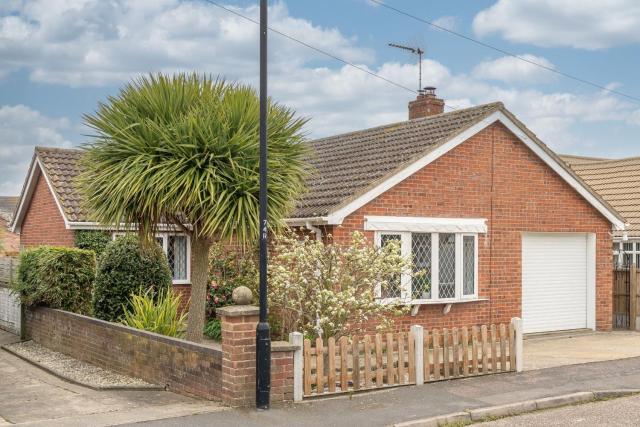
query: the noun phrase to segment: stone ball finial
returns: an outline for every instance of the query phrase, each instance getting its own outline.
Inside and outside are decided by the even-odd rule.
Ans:
[[[233,290],[232,294],[232,298],[233,302],[237,305],[248,305],[252,303],[253,297],[252,291],[248,287],[244,286],[238,286]]]

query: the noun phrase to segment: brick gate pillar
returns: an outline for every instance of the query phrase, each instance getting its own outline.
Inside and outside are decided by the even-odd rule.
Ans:
[[[222,369],[221,382],[222,390],[221,394],[223,402],[231,406],[251,407],[255,405],[256,351],[256,329],[259,318],[259,308],[254,306],[239,305],[223,307],[216,309],[216,314],[221,320],[222,350]]]

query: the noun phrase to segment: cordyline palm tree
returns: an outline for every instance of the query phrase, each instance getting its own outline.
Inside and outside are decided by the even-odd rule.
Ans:
[[[208,253],[213,241],[236,241],[242,244],[254,244],[259,237],[259,101],[255,91],[250,87],[194,74],[179,74],[171,76],[159,74],[140,78],[123,88],[118,96],[109,98],[107,103],[100,104],[96,114],[84,116],[86,123],[97,132],[92,141],[85,146],[84,171],[79,180],[88,208],[97,221],[124,229],[137,228],[144,241],[151,242],[159,224],[168,224],[178,227],[191,236],[192,267],[191,272],[191,297],[186,338],[193,341],[200,341],[202,337],[208,281]],[[268,116],[268,219],[273,232],[278,230],[295,199],[302,191],[306,167],[302,128],[306,121],[289,109],[270,101]]]

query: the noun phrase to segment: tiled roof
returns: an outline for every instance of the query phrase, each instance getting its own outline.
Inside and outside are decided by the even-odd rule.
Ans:
[[[437,115],[325,138],[308,142],[315,153],[310,160],[313,170],[308,182],[308,192],[302,196],[290,218],[304,218],[325,216],[348,203],[438,147],[495,112],[501,111],[517,123],[528,135],[537,140],[529,131],[498,102]],[[589,191],[597,198],[609,203],[623,216],[629,218],[640,204],[640,173],[640,158],[615,161],[565,156],[564,160],[575,168],[570,173],[579,177],[590,186]],[[80,171],[81,150],[36,147],[36,155],[40,161],[69,222],[90,222],[87,213],[82,207],[81,198],[74,182]],[[609,180],[601,185],[597,174],[586,173],[595,163],[618,162],[635,161],[631,169],[637,173],[625,173],[625,179],[635,180],[635,187],[626,191],[608,187]],[[635,230],[640,234],[640,215],[636,214]],[[549,154],[557,158],[543,143],[537,142]],[[632,191],[635,196],[633,200],[626,198]]]
[[[298,202],[291,218],[304,218],[324,216],[355,198],[393,174],[494,112],[503,108],[503,104],[498,102],[393,124],[311,141],[310,144],[315,154],[312,160],[314,170],[307,182],[309,190]]]
[[[79,161],[82,155],[82,151],[75,149],[67,149],[40,147],[36,147],[36,155],[40,160],[54,192],[64,211],[67,218],[70,222],[81,222],[88,221],[86,213],[82,208],[81,197],[74,182],[80,171]]]
[[[629,222],[627,231],[630,236],[640,237],[640,157],[636,157],[620,159],[608,159],[564,155],[560,157],[592,188]]]
[[[19,196],[0,196],[0,218],[7,222],[10,222],[12,218],[19,200]]]

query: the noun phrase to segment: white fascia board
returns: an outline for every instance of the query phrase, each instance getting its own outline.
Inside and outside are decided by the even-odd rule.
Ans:
[[[422,217],[405,217],[383,216],[365,216],[365,220],[364,229],[368,231],[398,231],[421,232],[460,233],[487,233],[486,219],[482,218],[444,218]]]
[[[10,231],[13,233],[20,232],[22,221],[28,205],[26,201],[30,201],[32,195],[37,182],[37,178],[36,174],[39,170],[36,163],[36,157],[34,153],[28,171],[26,182],[23,187],[17,209],[10,225]]]
[[[117,231],[135,231],[138,229],[136,225],[132,225],[128,227],[121,223],[119,227],[117,227],[114,225],[107,225],[96,222],[69,222],[69,229],[74,230],[94,230]],[[159,224],[156,231],[160,232],[171,231],[185,231],[177,225],[173,224]],[[190,226],[186,224],[186,228],[190,229]]]
[[[286,224],[291,227],[299,227],[306,226],[306,224],[321,225],[328,225],[328,217],[308,217],[306,218],[288,218],[284,220]]]
[[[492,124],[499,121],[506,127],[584,198],[611,222],[615,230],[625,230],[625,222],[619,219],[617,215],[608,208],[551,156],[536,142],[531,139],[522,129],[501,111],[496,111],[446,142],[381,183],[326,217],[328,224],[341,224],[344,218],[426,166]]]

